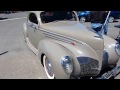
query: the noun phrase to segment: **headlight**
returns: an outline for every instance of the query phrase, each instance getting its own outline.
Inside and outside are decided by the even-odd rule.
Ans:
[[[64,69],[67,74],[71,74],[73,70],[73,62],[71,57],[69,56],[65,56],[64,58],[63,56],[61,63]]]
[[[120,56],[120,44],[117,43],[115,46],[115,50],[118,55]]]

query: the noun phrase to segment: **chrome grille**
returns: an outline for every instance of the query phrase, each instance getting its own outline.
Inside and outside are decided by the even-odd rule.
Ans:
[[[99,68],[99,62],[98,61],[88,57],[80,57],[76,58],[78,59],[81,69],[80,77],[81,76],[94,76],[98,75],[100,71]]]

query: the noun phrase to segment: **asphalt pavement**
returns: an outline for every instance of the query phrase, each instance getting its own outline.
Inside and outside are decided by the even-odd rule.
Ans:
[[[0,20],[3,20],[16,18],[27,17],[27,13],[29,12],[20,12],[18,13],[5,14],[0,14]]]
[[[0,21],[0,79],[47,79],[46,75],[44,71],[44,69],[41,64],[39,60],[35,54],[29,49],[27,45],[24,41],[23,36],[23,24],[26,20],[27,19],[22,17],[26,17],[26,13],[18,13],[14,14],[11,14],[5,16],[9,17],[7,21]],[[22,18],[24,19],[20,19],[10,20],[14,18]],[[5,18],[4,20],[6,20]],[[10,15],[10,18],[9,16]]]
[[[23,23],[26,22],[27,12],[19,12],[21,13],[5,14],[0,14],[0,79],[47,79],[46,75],[44,71],[44,69],[41,64],[39,60],[36,55],[32,52],[24,41],[23,36]],[[110,34],[111,33],[113,33],[113,30],[117,30],[119,28],[115,28],[114,25],[118,25],[120,21],[119,19],[117,22],[111,23],[109,25],[109,30],[111,30]],[[90,23],[88,22],[83,23],[83,24],[89,27],[90,27]],[[116,78],[116,79],[120,79],[120,75],[119,74]],[[120,60],[118,64],[120,65]]]

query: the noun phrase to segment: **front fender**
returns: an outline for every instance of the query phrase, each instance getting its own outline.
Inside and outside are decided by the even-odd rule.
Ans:
[[[96,51],[90,47],[84,44],[76,43],[75,45],[69,44],[71,43],[66,43],[59,41],[54,40],[54,42],[58,43],[63,46],[67,48],[73,55],[74,68],[74,72],[73,73],[75,76],[80,75],[81,71],[81,68],[80,63],[78,59],[78,58],[83,60],[84,61],[86,60],[84,59],[95,60],[99,62],[99,67],[97,67],[100,72],[102,65],[102,53],[103,51],[96,50]],[[95,67],[93,66],[92,66],[90,67]],[[91,66],[91,63],[90,64]]]
[[[117,41],[107,36],[104,36],[104,44],[106,51],[107,49],[108,57],[108,64],[111,65],[116,65],[120,57],[119,57],[115,51],[115,45],[117,42]]]
[[[66,74],[61,64],[61,61],[62,57],[67,56],[71,56],[72,57],[70,52],[64,47],[59,44],[56,43],[52,41],[45,39],[43,40],[41,40],[38,47],[38,54],[40,61],[41,59],[41,55],[44,54],[47,56],[51,63],[53,72],[54,72],[56,78],[59,79],[69,79],[70,77],[70,75]]]

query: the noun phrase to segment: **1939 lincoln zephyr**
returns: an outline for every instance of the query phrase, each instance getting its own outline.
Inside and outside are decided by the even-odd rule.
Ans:
[[[79,22],[76,12],[72,11],[30,11],[28,14],[27,21],[24,25],[24,38],[27,44],[33,52],[37,55],[45,70],[46,76],[47,74],[48,79],[77,79],[89,78],[96,79],[109,79],[116,76],[120,71],[120,67],[116,64],[119,60],[120,56],[120,43],[107,36],[99,35],[97,33],[81,24]]]

